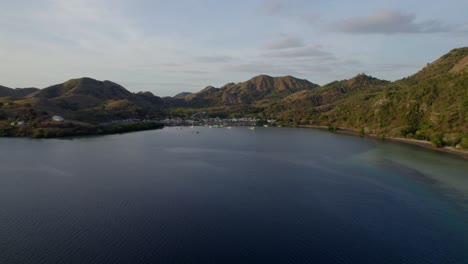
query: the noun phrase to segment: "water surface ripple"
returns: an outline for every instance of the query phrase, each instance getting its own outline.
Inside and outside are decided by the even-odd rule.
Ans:
[[[196,128],[198,135],[190,128],[179,130],[172,128],[121,135],[63,140],[0,139],[0,263],[38,264],[43,263],[352,263],[412,263],[457,264],[468,263],[468,161],[447,155],[405,145],[330,133],[317,130],[277,128],[261,128],[254,131],[237,127],[230,129]]]

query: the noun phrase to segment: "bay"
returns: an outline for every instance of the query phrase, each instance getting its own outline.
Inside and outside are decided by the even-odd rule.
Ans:
[[[178,129],[171,127],[161,130],[97,137],[43,140],[0,138],[0,263],[447,263],[468,263],[468,161],[453,156],[407,145],[331,133],[319,130],[284,128],[260,128],[253,131],[241,126],[230,129],[188,128]]]

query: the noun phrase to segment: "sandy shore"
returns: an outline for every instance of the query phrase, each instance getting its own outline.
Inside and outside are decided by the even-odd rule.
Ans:
[[[442,147],[438,148],[433,146],[431,142],[421,140],[409,139],[405,138],[387,137],[384,139],[379,138],[377,135],[371,134],[365,134],[364,137],[376,138],[381,140],[388,141],[399,142],[413,145],[437,151],[451,154],[456,155],[463,158],[468,159],[468,151],[466,150],[457,149],[453,147]],[[336,133],[347,134],[351,135],[360,136],[359,131],[355,129],[341,128],[337,128]],[[328,127],[324,126],[315,126],[309,125],[307,126],[300,126],[298,127],[305,128],[324,129],[328,130]]]

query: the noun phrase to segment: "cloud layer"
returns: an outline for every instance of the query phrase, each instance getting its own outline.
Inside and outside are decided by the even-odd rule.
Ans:
[[[447,32],[452,29],[448,26],[444,25],[440,22],[436,20],[427,20],[418,22],[415,15],[393,10],[386,10],[367,16],[361,17],[357,17],[341,21],[333,24],[332,28],[334,31],[346,33],[371,34],[377,33],[384,34],[407,33],[426,33]]]
[[[114,81],[133,91],[148,90],[158,95],[172,95],[182,91],[196,91],[208,84],[219,87],[226,83],[243,81],[257,74],[292,75],[322,84],[338,79],[348,78],[362,71],[389,80],[407,76],[451,49],[468,44],[468,20],[464,11],[468,9],[468,1],[458,0],[450,5],[442,2],[415,0],[410,3],[400,0],[388,2],[372,1],[372,5],[342,0],[293,0],[289,1],[277,0],[202,1],[185,0],[173,1],[137,0],[133,1],[113,0],[20,0],[16,1],[0,1],[0,10],[4,11],[0,23],[0,85],[11,87],[46,86],[83,76]],[[355,18],[343,19],[354,13]],[[408,13],[399,11],[403,6]],[[384,10],[377,14],[371,10]],[[435,15],[434,19],[423,19]]]

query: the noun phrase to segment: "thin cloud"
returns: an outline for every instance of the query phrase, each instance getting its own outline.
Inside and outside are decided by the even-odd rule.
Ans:
[[[196,62],[205,63],[220,63],[229,62],[233,60],[233,57],[224,55],[210,55],[208,56],[198,56],[194,57],[194,58]]]
[[[226,65],[223,69],[230,72],[234,72],[247,73],[253,75],[264,74],[278,76],[283,75],[287,75],[302,76],[305,72],[305,67],[301,65],[287,65],[283,64],[279,65],[257,61],[253,62],[245,63],[240,64]]]
[[[284,37],[271,43],[266,45],[265,48],[266,49],[270,49],[274,50],[281,49],[293,48],[302,47],[304,46],[303,40],[301,38],[291,37]]]
[[[321,18],[319,14],[312,12],[311,14],[310,10],[304,10],[302,1],[292,0],[287,1],[275,0],[264,0],[259,6],[258,10],[265,15],[272,16],[282,17],[286,19],[293,19],[302,23],[313,24],[320,22]]]
[[[407,33],[428,33],[445,32],[452,31],[450,27],[442,24],[441,22],[432,19],[418,22],[415,15],[393,10],[386,10],[363,17],[357,17],[341,21],[334,24],[331,27],[333,31],[354,34],[384,34]]]
[[[466,24],[458,26],[456,32],[461,33],[468,33],[468,24]]]
[[[261,4],[260,8],[265,14],[272,15],[276,15],[281,14],[285,11],[286,7],[283,2],[282,2],[278,0],[266,0]]]
[[[297,57],[304,58],[312,57],[317,58],[326,58],[330,59],[335,58],[333,54],[327,51],[322,50],[322,49],[320,45],[315,45],[313,46],[308,46],[296,48],[277,50],[279,51],[274,51],[266,53],[264,55],[269,57],[288,58],[299,58]]]
[[[292,75],[296,77],[303,77],[313,75],[320,75],[324,73],[329,73],[333,71],[334,62],[330,63],[317,63],[317,61],[308,61],[286,60],[275,60],[273,61],[261,59],[251,61],[237,64],[229,64],[224,66],[223,70],[231,72],[238,72],[254,74],[266,74],[275,76]]]

